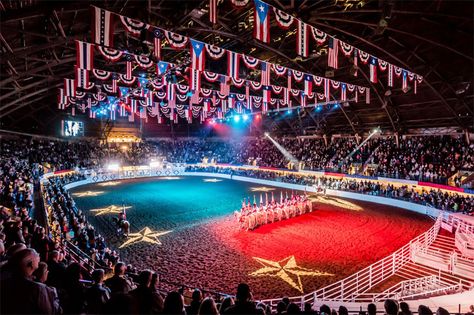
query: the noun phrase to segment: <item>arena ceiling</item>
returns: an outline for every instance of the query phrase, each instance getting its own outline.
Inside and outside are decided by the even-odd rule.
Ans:
[[[347,63],[333,72],[334,79],[371,88],[372,100],[370,104],[350,102],[337,109],[317,112],[313,109],[302,110],[298,114],[265,118],[266,128],[296,135],[315,133],[360,133],[379,126],[386,130],[403,132],[410,128],[449,127],[473,130],[473,91],[474,61],[473,46],[474,2],[470,1],[316,0],[267,0],[268,3],[330,34],[391,63],[423,76],[423,83],[418,86],[417,94],[397,88],[388,91],[386,78],[375,84],[370,82],[368,68],[360,69],[357,77],[351,75],[351,65]],[[0,33],[1,52],[0,107],[1,129],[43,133],[51,132],[51,126],[58,122],[64,114],[57,109],[58,88],[63,85],[63,78],[73,78],[76,59],[75,39],[91,41],[91,4],[216,45],[320,76],[329,76],[327,64],[327,45],[312,47],[308,58],[297,57],[295,50],[295,37],[273,25],[271,44],[265,44],[252,38],[253,27],[249,20],[252,16],[253,7],[251,3],[240,10],[232,6],[229,0],[220,1],[217,25],[210,24],[207,12],[209,1],[126,0],[106,1],[68,1],[0,0]],[[141,44],[119,34],[118,44],[128,49],[140,49]],[[179,64],[186,54],[164,48],[165,57]],[[199,128],[199,124],[193,124],[191,128]]]

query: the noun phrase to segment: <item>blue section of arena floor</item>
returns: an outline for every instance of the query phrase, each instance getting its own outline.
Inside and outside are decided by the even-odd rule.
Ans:
[[[114,205],[121,206],[132,206],[127,211],[127,218],[131,224],[132,230],[140,229],[147,226],[157,229],[180,229],[192,225],[201,223],[220,216],[230,215],[241,207],[242,199],[250,197],[253,204],[254,195],[258,204],[261,191],[252,192],[250,188],[263,187],[262,185],[223,179],[219,179],[215,182],[209,181],[210,177],[181,177],[177,179],[161,177],[143,179],[122,181],[116,186],[102,186],[98,183],[79,187],[70,190],[79,209],[83,210],[92,224],[96,221],[104,224],[108,219],[112,225],[112,219],[116,214],[108,214],[96,216],[88,210]],[[104,193],[98,196],[78,197],[73,195],[84,191],[103,191]],[[280,199],[280,189],[273,187],[269,188],[274,188],[273,192],[276,200]],[[271,199],[271,192],[267,192],[269,198]],[[265,199],[265,192],[261,193]],[[288,191],[289,196],[292,191]]]

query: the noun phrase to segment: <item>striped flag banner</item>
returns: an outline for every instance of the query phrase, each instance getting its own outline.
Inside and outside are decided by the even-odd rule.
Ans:
[[[308,56],[309,48],[309,29],[308,25],[300,20],[298,20],[297,37],[297,54],[301,56],[306,57]]]

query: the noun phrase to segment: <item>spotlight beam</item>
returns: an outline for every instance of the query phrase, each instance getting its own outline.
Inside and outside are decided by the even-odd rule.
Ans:
[[[344,161],[348,160],[348,159],[354,155],[356,151],[357,151],[369,141],[373,136],[381,131],[379,127],[378,127],[374,129],[365,140],[352,151],[349,155],[344,158]]]
[[[284,156],[285,158],[296,165],[300,164],[299,163],[299,161],[288,151],[275,140],[266,132],[264,135],[269,139]]]

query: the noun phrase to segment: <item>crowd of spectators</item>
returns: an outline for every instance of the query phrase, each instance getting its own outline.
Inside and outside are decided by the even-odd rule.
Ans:
[[[321,190],[330,189],[348,191],[404,200],[433,207],[437,209],[468,214],[474,214],[474,198],[472,195],[466,196],[456,193],[452,193],[444,192],[438,189],[421,190],[406,185],[402,185],[397,187],[392,184],[379,181],[361,180],[348,178],[328,177],[323,177],[293,172],[284,172],[248,169],[244,169],[212,166],[187,166],[185,170],[188,172],[211,172],[255,178],[309,186],[313,186]]]
[[[88,314],[242,314],[271,314],[270,306],[253,301],[248,285],[240,284],[235,297],[206,296],[198,290],[191,293],[183,289],[160,292],[159,273],[148,270],[138,271],[122,262],[117,252],[108,247],[105,239],[88,222],[63,185],[84,178],[79,172],[52,177],[44,187],[43,196],[50,221],[47,230],[31,217],[34,210],[34,187],[38,185],[38,179],[45,171],[101,167],[112,160],[127,165],[147,164],[152,158],[165,157],[166,161],[196,163],[205,158],[221,163],[238,164],[255,164],[265,166],[286,167],[287,161],[271,142],[265,138],[230,141],[193,139],[107,145],[94,141],[78,141],[70,143],[61,141],[22,139],[2,140],[0,158],[0,253],[1,313]],[[347,172],[350,164],[377,164],[376,173],[387,172],[383,175],[417,176],[416,169],[425,173],[425,169],[445,177],[460,168],[472,169],[472,148],[455,139],[444,138],[439,146],[435,138],[424,141],[414,138],[402,139],[400,146],[396,147],[390,139],[376,139],[359,148],[355,139],[337,139],[325,146],[324,139],[276,139],[307,168]],[[307,185],[315,185],[323,189],[339,189],[408,200],[451,211],[473,213],[474,198],[432,190],[420,192],[406,186],[398,187],[371,181],[360,181],[336,178],[307,176],[290,173],[211,167],[188,167],[187,171],[211,171]],[[303,310],[286,298],[277,305],[276,314],[347,314],[347,309],[341,307],[338,312],[323,306],[317,311],[310,305],[305,305]],[[395,159],[403,159],[403,163],[394,163]],[[79,251],[71,251],[71,246]]]
[[[374,137],[360,146],[362,138],[334,138],[330,139],[316,138],[287,138],[275,139],[279,144],[300,162],[296,167],[308,170],[320,170],[344,173],[356,173],[365,175],[398,178],[447,184],[449,178],[460,170],[474,172],[474,144],[468,145],[463,139],[450,136],[420,136],[418,137],[399,137],[398,141],[393,137]],[[289,167],[289,160],[267,137],[257,138],[243,138],[239,139],[199,139],[195,138],[173,139],[163,139],[134,143],[115,143],[103,144],[96,140],[66,142],[62,141],[21,139],[12,141],[4,140],[1,145],[2,152],[33,165],[50,169],[63,169],[100,167],[112,162],[128,165],[139,165],[148,164],[151,160],[160,158],[173,163],[198,163],[206,159],[213,162],[238,165],[245,164],[281,168]],[[461,176],[457,176],[452,184],[460,186]]]

